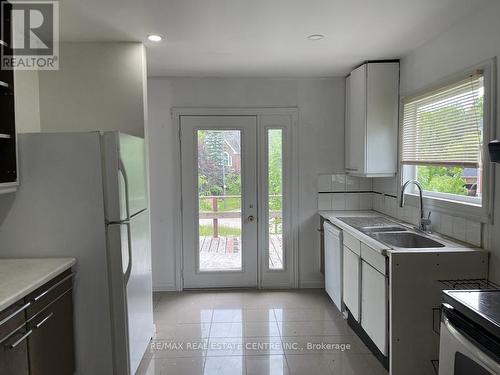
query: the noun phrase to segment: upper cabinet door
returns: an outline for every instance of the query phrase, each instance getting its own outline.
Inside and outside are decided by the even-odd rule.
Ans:
[[[351,165],[351,133],[350,135],[351,128],[350,123],[351,125],[350,116],[350,101],[351,81],[351,77],[350,75],[346,77],[345,84],[345,135],[344,133],[345,139],[345,168],[347,171],[356,169]]]
[[[366,139],[366,173],[377,175],[394,175],[397,171],[398,130],[399,98],[399,63],[374,63],[367,64],[366,103],[366,128],[367,132]]]
[[[365,154],[366,142],[365,143],[366,132],[366,65],[362,65],[351,73],[350,79],[349,98],[349,127],[345,130],[349,135],[349,143],[348,148],[349,152],[348,159],[348,168],[347,172],[355,174],[361,174],[365,173]]]
[[[397,169],[399,89],[399,62],[377,62],[364,64],[353,71],[346,81],[346,153],[346,172],[353,175],[369,177],[384,177],[396,175]]]

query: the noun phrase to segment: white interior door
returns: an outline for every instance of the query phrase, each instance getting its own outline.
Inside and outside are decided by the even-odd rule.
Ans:
[[[216,287],[257,287],[257,249],[258,245],[257,226],[257,116],[250,115],[224,116],[193,116],[181,115],[180,120],[181,135],[183,242],[183,282],[185,288]]]

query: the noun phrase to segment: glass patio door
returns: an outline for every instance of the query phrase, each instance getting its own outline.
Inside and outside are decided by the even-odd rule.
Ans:
[[[184,116],[180,117],[181,140],[183,229],[183,279],[185,288],[216,287],[257,287],[257,260],[258,236],[257,215],[258,211],[257,190],[257,116]]]

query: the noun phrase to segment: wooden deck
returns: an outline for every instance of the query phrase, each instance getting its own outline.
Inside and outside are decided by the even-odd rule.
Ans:
[[[240,237],[216,237],[216,238],[209,236],[200,236],[199,248],[201,252],[222,253],[238,253],[240,250]]]
[[[283,254],[282,235],[271,235],[269,241],[269,269],[279,269],[283,268]]]
[[[210,236],[200,236],[199,242],[200,254],[200,269],[205,270],[232,270],[241,268],[241,238],[236,236],[226,237],[219,237],[215,238]],[[282,235],[271,235],[269,242],[269,267],[272,269],[279,269],[283,267],[282,250]]]

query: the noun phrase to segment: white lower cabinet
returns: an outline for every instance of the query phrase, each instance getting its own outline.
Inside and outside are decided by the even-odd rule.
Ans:
[[[356,321],[360,322],[360,257],[344,245],[343,250],[343,299],[344,303],[349,310]]]
[[[324,227],[324,262],[325,266],[324,270],[325,280],[325,290],[340,311],[342,311],[342,231],[336,227],[325,222]]]
[[[384,355],[388,355],[388,284],[386,276],[378,271],[364,260],[362,262],[361,303],[361,325],[368,335],[378,348]]]

